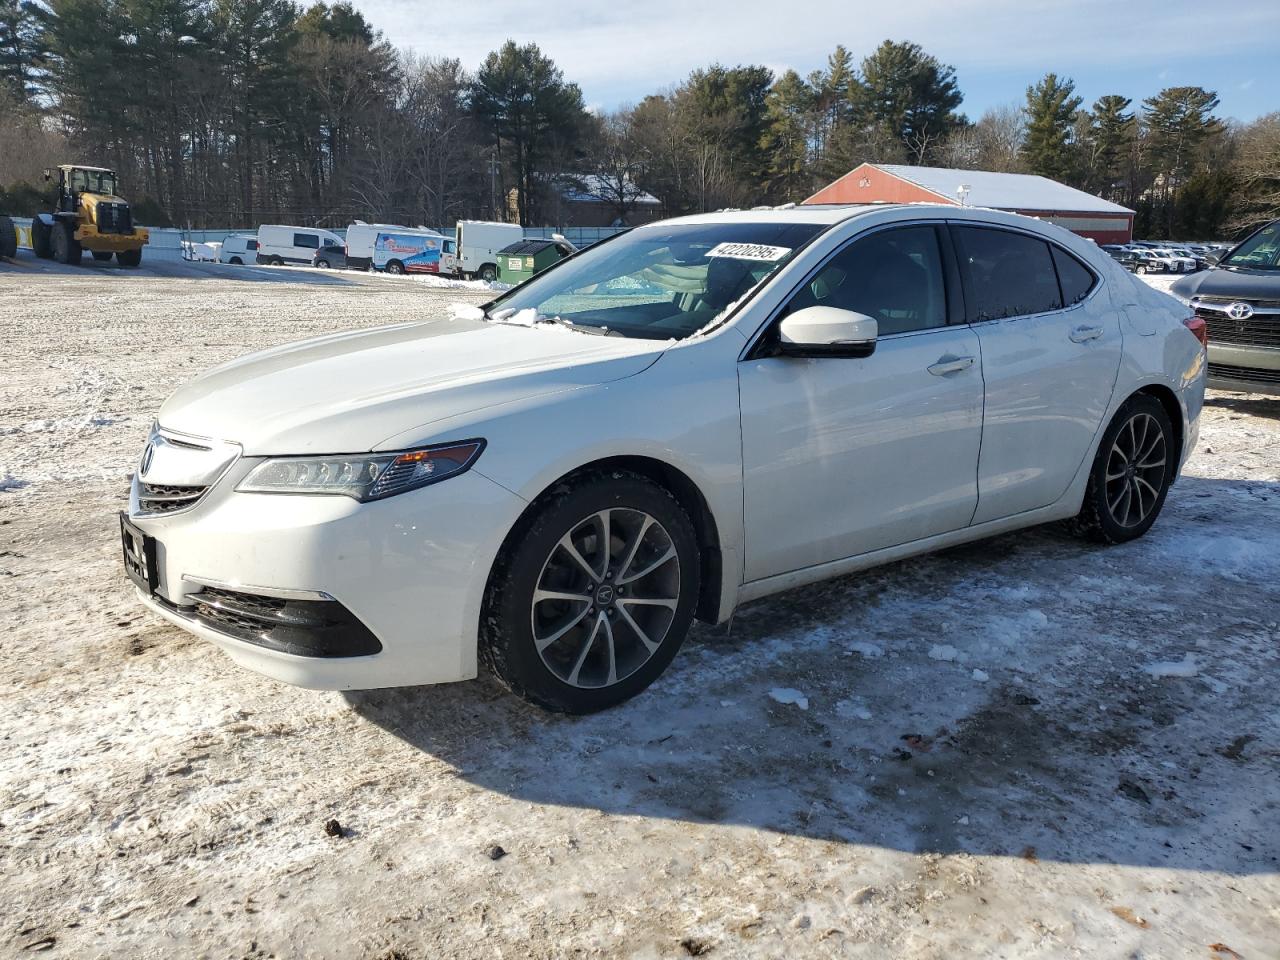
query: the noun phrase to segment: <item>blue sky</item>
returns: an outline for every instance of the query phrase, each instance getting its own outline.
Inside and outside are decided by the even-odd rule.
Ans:
[[[642,2],[583,0],[488,0],[461,6],[426,0],[353,0],[392,43],[426,54],[454,56],[473,70],[487,52],[508,39],[537,42],[583,90],[587,104],[606,111],[678,82],[696,67],[712,63],[762,63],[778,71],[791,67],[804,74],[823,65],[836,43],[844,43],[858,60],[885,38],[914,41],[955,68],[965,99],[962,109],[975,119],[988,107],[1022,100],[1026,86],[1050,70],[1073,78],[1087,102],[1114,91],[1139,101],[1168,85],[1199,85],[1219,92],[1222,116],[1248,120],[1280,109],[1280,0],[1137,0],[893,0],[881,4],[844,0],[646,0]]]

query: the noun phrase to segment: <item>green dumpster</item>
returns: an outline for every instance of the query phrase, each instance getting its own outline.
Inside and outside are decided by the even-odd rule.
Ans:
[[[509,245],[501,250],[497,255],[498,281],[514,285],[521,283],[574,252],[574,248],[565,241],[549,239],[526,239]]]

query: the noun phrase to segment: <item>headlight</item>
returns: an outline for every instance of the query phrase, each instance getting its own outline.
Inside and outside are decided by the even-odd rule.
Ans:
[[[344,456],[270,458],[255,467],[236,488],[240,492],[346,495],[362,502],[382,499],[438,482],[467,471],[484,449],[485,441],[477,439],[398,453]]]
[[[1171,290],[1168,293],[1184,305],[1189,307],[1194,305],[1191,298],[1180,294]]]

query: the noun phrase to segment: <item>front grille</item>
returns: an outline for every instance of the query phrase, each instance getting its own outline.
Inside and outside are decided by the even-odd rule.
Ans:
[[[97,204],[97,228],[100,233],[131,234],[132,228],[130,208],[127,203],[112,203],[105,202]]]
[[[150,484],[138,481],[138,495],[141,514],[160,514],[174,512],[192,506],[201,499],[208,490],[208,486],[183,486]]]
[[[1256,314],[1249,319],[1237,321],[1214,312],[1198,309],[1196,314],[1205,320],[1211,342],[1256,346],[1280,347],[1280,316],[1261,316]]]
[[[185,616],[229,637],[289,654],[314,657],[345,657],[374,655],[382,649],[379,641],[352,613],[336,600],[290,600],[228,589],[205,587],[198,593],[186,597],[193,605]]]
[[[1238,302],[1242,302],[1242,298],[1236,297],[1212,296],[1201,296],[1197,298],[1197,304],[1226,306]],[[1280,309],[1280,299],[1244,300],[1257,309]]]
[[[1263,368],[1241,367],[1211,362],[1207,365],[1209,378],[1215,378],[1272,385],[1280,383],[1280,370]]]

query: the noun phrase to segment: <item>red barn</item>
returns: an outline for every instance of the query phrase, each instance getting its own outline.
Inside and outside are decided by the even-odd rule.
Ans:
[[[990,208],[1041,218],[1099,243],[1129,243],[1132,239],[1134,211],[1041,176],[904,165],[864,163],[805,200],[804,204],[846,204],[884,202],[896,203],[927,202]]]

